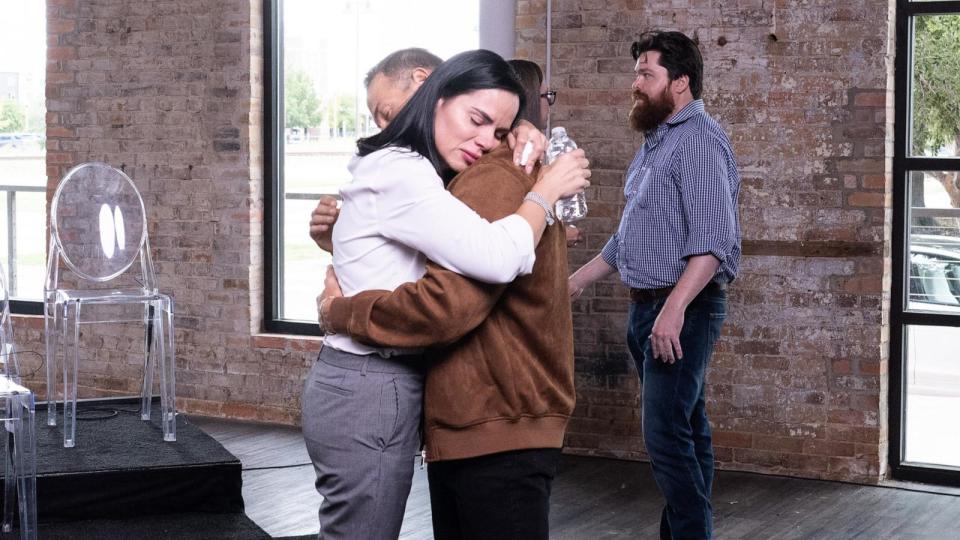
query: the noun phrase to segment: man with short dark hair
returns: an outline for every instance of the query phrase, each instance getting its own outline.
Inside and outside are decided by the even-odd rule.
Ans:
[[[702,100],[702,59],[696,44],[681,32],[647,32],[632,46],[636,76],[633,86],[634,103],[629,118],[632,128],[645,134],[645,140],[625,175],[626,202],[620,224],[600,254],[569,277],[570,297],[577,298],[587,286],[617,271],[630,290],[631,300],[626,338],[642,383],[642,419],[644,439],[658,487],[666,499],[660,525],[661,538],[709,538],[713,535],[711,495],[714,463],[710,428],[705,409],[706,368],[726,314],[726,285],[737,276],[741,253],[737,208],[740,179],[730,142],[720,125],[705,112]]]
[[[422,48],[410,48],[396,51],[383,59],[368,72],[364,80],[364,85],[367,90],[367,105],[377,126],[383,129],[398,112],[434,69],[442,63],[442,59]]]

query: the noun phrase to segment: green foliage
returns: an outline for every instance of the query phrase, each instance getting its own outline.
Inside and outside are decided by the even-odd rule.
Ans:
[[[355,133],[355,111],[357,104],[356,95],[341,94],[335,97],[334,110],[332,124],[340,129],[343,133]]]
[[[289,128],[299,127],[304,129],[317,126],[321,123],[320,102],[317,96],[312,79],[305,72],[298,70],[292,70],[285,74],[284,89],[285,126]]]
[[[944,146],[954,142],[960,150],[960,14],[939,16],[918,16],[915,20],[913,99],[912,154],[917,155],[935,155]]]
[[[0,133],[9,133],[22,131],[25,124],[25,114],[23,108],[16,102],[4,100],[0,102]]]

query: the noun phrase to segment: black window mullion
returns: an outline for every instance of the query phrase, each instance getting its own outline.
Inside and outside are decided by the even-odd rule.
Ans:
[[[906,156],[902,158],[905,171],[949,171],[960,170],[960,157],[912,157]]]
[[[923,326],[960,327],[960,315],[949,313],[917,312],[906,311],[900,314],[900,325]]]
[[[960,13],[960,1],[923,2],[899,0],[897,8],[900,16],[907,18],[917,15],[930,15],[953,14]]]
[[[910,20],[905,14],[909,4],[908,0],[898,0],[895,27],[895,64],[894,115],[893,212],[891,260],[893,272],[891,284],[890,340],[889,363],[889,410],[888,421],[889,429],[888,458],[893,475],[900,475],[901,457],[904,453],[903,440],[905,389],[904,381],[903,312],[906,281],[908,277],[903,270],[906,258],[905,223],[908,210],[906,192],[908,181],[907,165],[905,159],[908,142],[908,112],[910,100],[910,78],[903,75],[910,72],[911,52],[911,33]]]
[[[9,308],[11,313],[31,315],[42,315],[44,311],[43,308],[43,304],[41,301],[19,300],[9,299]]]
[[[264,154],[265,181],[264,186],[264,303],[265,309],[264,330],[273,333],[309,335],[319,335],[319,327],[315,324],[281,319],[283,297],[281,283],[283,276],[284,247],[283,240],[285,187],[283,173],[284,169],[283,80],[283,0],[264,0],[263,7],[265,17],[264,32]]]

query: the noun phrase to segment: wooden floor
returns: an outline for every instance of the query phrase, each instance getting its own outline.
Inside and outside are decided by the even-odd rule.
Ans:
[[[717,539],[960,539],[960,490],[928,487],[900,483],[897,488],[864,486],[722,471],[717,474],[714,493],[715,535]],[[189,420],[218,440],[243,462],[244,497],[248,516],[274,537],[312,534],[318,531],[316,511],[321,499],[313,488],[314,473],[298,429],[279,426],[267,426],[191,416]],[[661,500],[646,463],[569,456],[565,456],[555,484],[551,504],[551,538],[562,540],[656,538]],[[432,538],[425,470],[417,468],[400,538],[412,540]]]

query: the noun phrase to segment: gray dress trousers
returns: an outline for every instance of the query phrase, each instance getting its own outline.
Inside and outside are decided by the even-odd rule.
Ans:
[[[398,538],[411,485],[416,453],[420,450],[419,427],[421,423],[424,361],[420,355],[385,358],[375,355],[355,355],[324,346],[306,381],[302,397],[302,425],[307,449],[316,471],[316,489],[323,498],[319,511],[321,540],[365,540]]]

